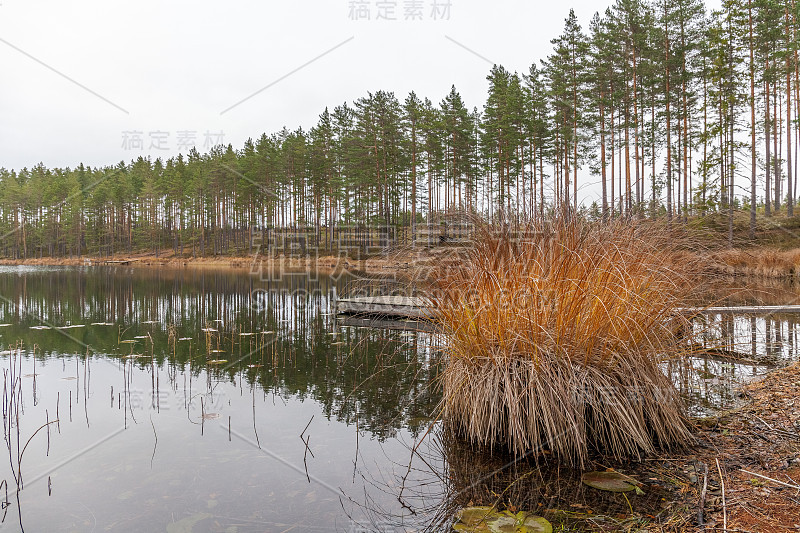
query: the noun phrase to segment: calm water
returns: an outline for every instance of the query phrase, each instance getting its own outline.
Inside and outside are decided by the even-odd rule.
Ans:
[[[691,414],[700,416],[712,413],[721,408],[728,408],[741,403],[738,392],[741,385],[758,378],[776,368],[800,359],[800,314],[775,314],[739,315],[726,313],[705,315],[695,320],[695,327],[701,341],[711,352],[706,356],[691,359],[689,372],[674,369],[675,379],[689,400],[689,409]],[[703,299],[703,303],[719,306],[800,305],[800,286],[777,283],[769,285],[742,286],[740,282],[715,289]]]
[[[0,367],[4,368],[3,409],[5,445],[0,473],[1,529],[12,531],[239,531],[419,531],[437,526],[447,493],[469,494],[474,485],[452,487],[455,479],[469,478],[478,462],[429,438],[412,460],[411,447],[428,429],[439,398],[434,382],[438,365],[432,334],[354,325],[336,317],[331,308],[333,290],[344,290],[345,281],[305,274],[264,281],[245,272],[202,270],[153,270],[122,267],[58,268],[0,267]],[[797,328],[792,317],[718,317],[703,324],[709,346],[745,353],[744,363],[711,357],[693,360],[693,370],[674,370],[696,414],[736,402],[735,384],[797,357]]]
[[[243,273],[198,270],[162,271],[96,267],[89,269],[61,268],[6,268],[0,271],[0,336],[5,380],[5,432],[12,448],[0,471],[9,493],[3,528],[16,530],[32,531],[340,531],[405,530],[408,524],[394,488],[411,457],[410,445],[426,429],[438,399],[432,381],[435,367],[428,334],[343,325],[329,309],[334,281],[293,275],[268,283]],[[18,451],[41,425],[59,419],[32,437],[21,460],[23,490],[16,497]],[[11,374],[20,385],[11,391]]]

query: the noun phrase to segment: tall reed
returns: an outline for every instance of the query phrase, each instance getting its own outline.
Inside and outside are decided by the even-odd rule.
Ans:
[[[444,328],[446,363],[443,375],[443,416],[471,441],[495,447],[504,446],[516,455],[547,450],[568,464],[582,466],[593,450],[619,458],[638,458],[657,449],[680,446],[692,439],[685,422],[683,401],[663,369],[665,359],[685,357],[688,324],[678,311],[690,295],[696,264],[676,259],[680,241],[668,228],[632,221],[589,222],[564,212],[548,218],[531,220],[523,224],[478,224],[473,244],[451,261],[441,263],[429,277],[429,294],[437,322]]]

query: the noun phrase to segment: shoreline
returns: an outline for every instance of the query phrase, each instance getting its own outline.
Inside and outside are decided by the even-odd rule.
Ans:
[[[255,255],[251,256],[182,257],[169,254],[118,254],[109,257],[87,256],[69,258],[63,257],[49,257],[18,259],[0,258],[0,266],[121,266],[143,268],[219,268],[240,270],[245,269],[255,272],[261,269],[285,268],[294,270],[323,271],[352,270],[378,273],[389,271],[406,271],[417,265],[426,264],[426,260],[415,261],[407,255],[395,253],[382,257],[373,257],[365,259],[358,259],[328,255],[316,257],[287,257],[283,256],[269,257]]]
[[[129,254],[116,254],[112,256],[52,257],[41,257],[22,259],[0,258],[0,266],[112,266],[116,265],[147,268],[219,268],[256,271],[265,268],[285,268],[294,270],[323,271],[339,271],[346,270],[373,273],[413,273],[416,269],[428,267],[443,259],[452,248],[437,248],[401,249],[363,259],[332,255],[296,257],[282,255],[269,257],[260,255],[188,257],[176,256],[170,252],[157,255],[151,253]],[[760,280],[800,281],[800,248],[785,250],[767,247],[752,248],[735,248],[701,252],[688,252],[682,257],[705,262],[708,274]]]
[[[797,430],[800,423],[800,412],[795,399],[800,397],[800,362],[772,370],[760,378],[742,386],[739,391],[740,405],[709,417],[691,419],[697,443],[684,453],[668,454],[656,459],[663,459],[676,479],[684,478],[686,483],[684,523],[683,530],[719,529],[727,517],[728,530],[749,531],[772,531],[781,529],[796,522],[796,502],[792,488],[797,489],[796,479],[800,476],[800,447]],[[708,492],[703,487],[707,480]]]

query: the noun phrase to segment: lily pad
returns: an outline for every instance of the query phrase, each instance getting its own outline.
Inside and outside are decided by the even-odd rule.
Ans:
[[[591,487],[601,490],[612,492],[625,492],[637,490],[637,494],[641,492],[641,489],[638,489],[637,483],[634,479],[614,471],[608,471],[604,472],[596,471],[583,474],[582,479],[583,483]]]
[[[489,531],[493,533],[515,533],[518,529],[518,521],[516,516],[508,511],[503,512],[489,519],[487,523]]]
[[[533,515],[523,511],[515,514],[510,511],[498,512],[494,507],[469,507],[461,510],[457,515],[457,522],[452,526],[455,531],[474,533],[552,533],[552,525],[542,517]]]
[[[522,533],[552,533],[553,529],[551,523],[543,517],[520,512],[517,516],[521,515],[517,532]]]
[[[462,508],[456,515],[456,522],[453,526],[453,530],[474,533],[484,533],[489,532],[487,524],[487,520],[499,515],[494,507],[484,506]]]

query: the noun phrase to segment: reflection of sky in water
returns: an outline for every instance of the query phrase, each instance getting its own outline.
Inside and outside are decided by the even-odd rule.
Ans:
[[[22,274],[13,269],[0,275],[0,338],[3,351],[22,342],[20,428],[21,445],[47,420],[60,420],[33,437],[22,461],[24,490],[19,493],[23,522],[27,531],[117,530],[122,531],[373,531],[378,508],[396,524],[407,514],[390,488],[405,471],[411,442],[426,429],[438,398],[434,385],[429,334],[343,325],[330,310],[331,279],[315,281],[292,276],[266,284],[243,273],[200,271],[173,272],[120,269],[33,269]],[[12,460],[0,468],[0,475],[15,489],[10,463],[17,464],[16,422],[5,428],[12,441]],[[3,529],[19,530],[14,491]],[[262,305],[251,306],[250,293],[256,288],[264,290]],[[9,381],[12,358],[7,352],[0,360]],[[86,366],[82,354],[91,353]]]
[[[31,440],[22,462],[24,489],[20,494],[23,523],[28,531],[110,530],[115,531],[403,531],[425,521],[424,508],[434,508],[444,486],[432,471],[445,471],[437,451],[409,471],[410,443],[426,431],[437,404],[435,337],[428,333],[363,327],[361,322],[337,318],[331,308],[334,288],[342,292],[353,281],[292,275],[269,280],[229,271],[2,267],[0,273],[0,343],[2,351],[21,343],[20,446],[46,421],[60,419]],[[716,315],[696,324],[707,347],[739,354],[736,360],[713,354],[693,359],[691,368],[669,368],[690,399],[694,415],[735,404],[735,385],[796,358],[797,330],[793,316],[753,317]],[[0,468],[0,476],[15,488],[10,464],[17,464],[16,419],[6,419],[6,435],[11,437],[12,455]],[[16,499],[12,489],[3,529],[19,530]],[[415,517],[397,500],[399,478],[410,471],[405,502],[417,506]],[[6,351],[0,360],[8,385],[12,358]]]
[[[402,460],[409,452],[398,438],[379,443],[366,431],[360,435],[358,477],[353,481],[356,428],[327,418],[317,402],[285,398],[233,381],[212,379],[210,388],[207,374],[174,371],[170,384],[169,368],[157,368],[158,391],[153,395],[151,369],[128,365],[124,376],[121,365],[102,359],[90,360],[90,386],[84,391],[84,364],[79,361],[77,375],[73,359],[37,363],[37,393],[34,405],[31,376],[24,385],[26,410],[20,433],[27,437],[43,420],[41,410],[47,408],[52,420],[58,403],[61,428],[51,427],[49,457],[46,436],[40,433],[25,452],[23,471],[25,484],[21,504],[25,528],[30,531],[81,530],[110,527],[114,530],[163,531],[170,522],[209,514],[209,518],[194,531],[223,530],[235,526],[237,531],[281,531],[292,526],[304,531],[327,530],[347,531],[351,521],[343,514],[340,497],[351,512],[355,507],[346,498],[362,499],[364,484],[361,474],[368,471],[377,476],[390,476],[394,466],[386,460],[386,455]],[[299,436],[308,421],[309,448],[315,456],[307,455]],[[33,373],[32,361],[23,361],[23,372]],[[70,422],[69,404],[70,392],[74,398]],[[15,516],[5,519],[13,530]],[[400,430],[401,437],[411,440],[409,433]],[[305,474],[304,457],[311,483]],[[48,497],[48,474],[52,494]]]
[[[783,366],[798,359],[798,327],[800,317],[790,314],[777,314],[769,316],[720,314],[713,314],[697,318],[695,322],[695,328],[704,347],[710,350],[709,354],[692,358],[690,373],[680,373],[679,381],[688,392],[694,414],[702,414],[714,409],[731,407],[737,403],[736,391],[738,387],[778,366]]]

